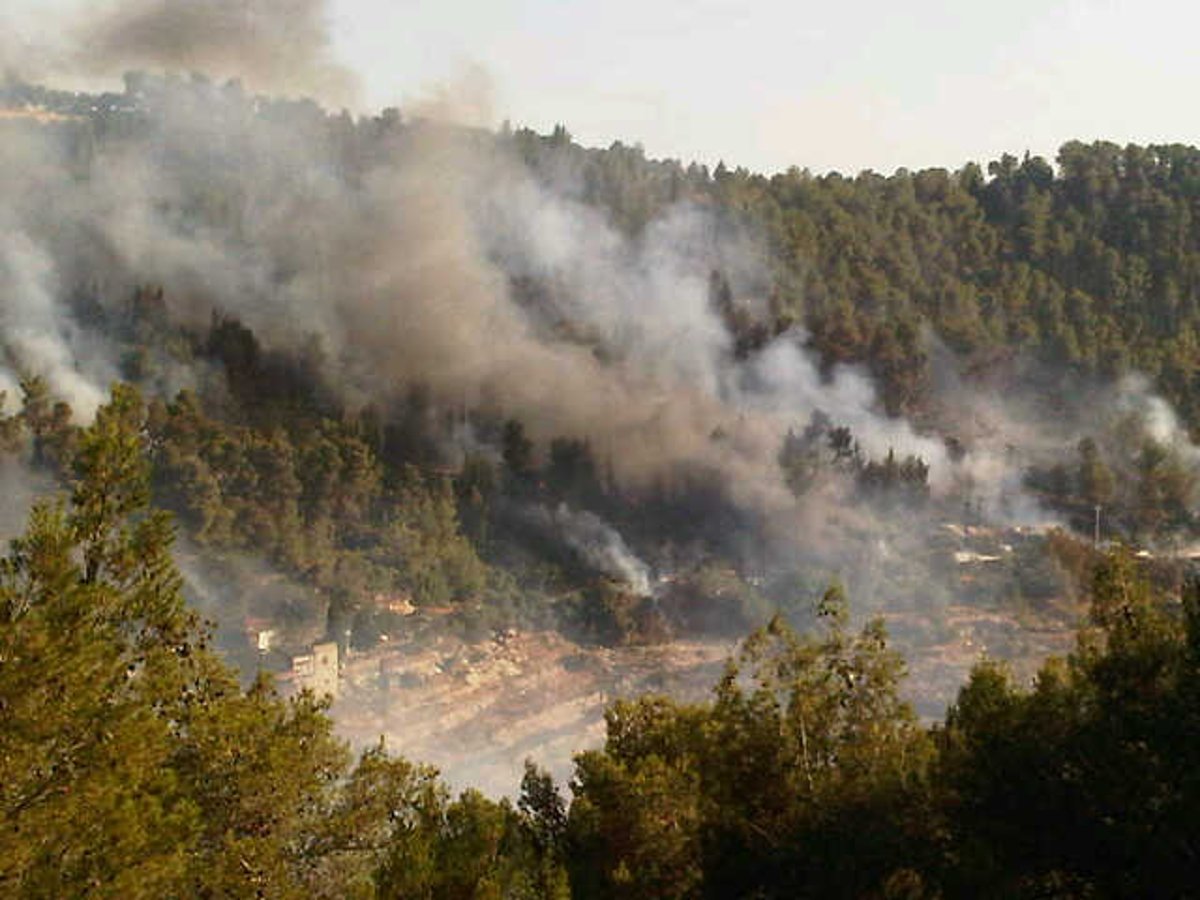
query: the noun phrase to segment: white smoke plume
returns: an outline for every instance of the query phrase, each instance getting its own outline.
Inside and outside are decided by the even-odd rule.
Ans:
[[[1160,445],[1177,451],[1187,463],[1193,466],[1200,466],[1200,448],[1194,444],[1187,430],[1180,422],[1174,410],[1166,400],[1154,392],[1148,378],[1138,373],[1124,376],[1117,384],[1115,390],[1115,400],[1109,405],[1117,417],[1134,417],[1141,425],[1146,435]]]
[[[10,370],[4,374],[5,384],[15,383],[14,371],[42,373],[54,392],[67,400],[78,415],[87,420],[104,400],[105,392],[100,386],[108,369],[106,365],[86,356],[88,338],[64,316],[55,296],[53,263],[45,251],[19,231],[9,230],[0,240],[0,316]]]
[[[564,503],[553,510],[537,508],[537,518],[544,520],[564,542],[579,554],[585,562],[599,572],[628,585],[639,596],[650,596],[650,567],[632,552],[620,534],[596,514],[585,510],[573,510]]]

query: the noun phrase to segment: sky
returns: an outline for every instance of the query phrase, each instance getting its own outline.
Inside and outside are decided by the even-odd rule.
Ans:
[[[609,0],[605,3],[534,0],[395,2],[388,0],[333,0],[338,52],[357,61],[373,103],[400,101],[422,82],[449,79],[469,66],[480,66],[491,78],[495,115],[545,131],[560,121],[584,144],[642,143],[649,154],[739,165],[767,173],[795,166],[847,172],[959,165],[1028,150],[1051,157],[1067,139],[1196,143],[1200,118],[1190,90],[1200,82],[1200,56],[1193,45],[1200,28],[1200,4],[1188,2],[939,2],[760,0]]]
[[[1192,46],[1200,27],[1200,3],[1106,0],[975,2],[831,0],[608,0],[604,3],[561,0],[329,0],[327,12],[335,55],[362,76],[360,112],[391,105],[409,108],[447,84],[470,82],[487,125],[506,120],[545,132],[560,122],[585,145],[642,144],[648,155],[776,172],[794,165],[817,172],[960,166],[1026,150],[1052,159],[1061,143],[1072,139],[1143,143],[1200,141],[1200,109],[1190,95],[1200,80],[1200,55]],[[12,18],[25,11],[80,7],[75,0],[4,0]]]

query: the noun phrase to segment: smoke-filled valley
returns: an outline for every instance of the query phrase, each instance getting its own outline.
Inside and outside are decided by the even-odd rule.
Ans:
[[[842,603],[864,631],[853,664],[866,658],[880,616],[913,675],[901,691],[927,721],[939,721],[980,659],[1005,660],[1022,682],[1049,656],[1068,653],[1110,551],[1124,546],[1156,589],[1178,598],[1200,548],[1197,502],[1200,356],[1200,149],[1068,143],[1053,166],[1037,157],[856,178],[794,169],[773,176],[647,158],[638,146],[580,147],[561,125],[552,134],[462,124],[484,100],[457,86],[420,105],[360,116],[257,91],[312,91],[339,102],[354,93],[354,77],[330,59],[313,2],[278,36],[272,4],[203,3],[187,13],[149,2],[119,5],[43,58],[43,75],[112,73],[126,64],[213,74],[127,74],[121,91],[79,94],[9,76],[0,93],[0,480],[3,535],[19,535],[36,498],[66,491],[81,509],[102,429],[129,422],[147,467],[146,500],[174,516],[183,593],[245,685],[272,671],[286,690],[330,687],[334,725],[361,749],[385,734],[388,747],[439,765],[454,785],[515,794],[525,757],[569,778],[572,755],[603,741],[606,705],[656,691],[699,704],[717,682],[742,637],[763,626],[819,634]],[[241,34],[237,15],[263,16],[254,35]],[[304,54],[295,64],[277,51],[285,37]],[[323,652],[333,652],[332,682],[321,682]]]
[[[394,626],[376,598],[405,595],[419,607],[451,604],[480,628],[555,622],[601,644],[740,635],[781,609],[800,624],[831,579],[846,583],[857,612],[923,616],[935,633],[947,606],[965,601],[1013,615],[1049,613],[1071,623],[1097,505],[1103,533],[1162,551],[1189,541],[1196,449],[1146,377],[1106,375],[1109,359],[1055,360],[1053,352],[992,336],[1001,326],[1017,337],[1033,323],[976,306],[978,337],[957,336],[959,312],[928,316],[879,261],[877,296],[828,285],[859,252],[807,205],[875,200],[888,215],[964,216],[995,243],[1005,223],[988,221],[990,196],[1036,163],[973,185],[970,171],[845,180],[793,173],[769,179],[648,161],[635,149],[582,150],[566,134],[490,133],[396,111],[356,121],[304,101],[267,100],[208,80],[130,76],[121,95],[70,95],[12,82],[6,90],[4,283],[8,396],[23,395],[35,469],[53,468],[73,421],[87,421],[116,378],[139,383],[149,398],[159,502],[176,512],[200,556],[248,555],[271,576],[220,578],[223,599],[205,608],[236,644],[244,618],[301,622],[289,645],[329,635],[357,650],[372,646]],[[795,214],[826,229],[814,258],[784,259],[768,211],[785,209],[789,193]],[[258,586],[276,577],[298,585],[288,602]],[[71,416],[29,409],[63,400]],[[931,276],[972,280],[971,272],[949,268]],[[724,571],[730,585],[704,586]]]
[[[130,76],[121,95],[72,95],[12,82],[6,90],[5,379],[24,405],[9,419],[14,459],[39,479],[65,467],[74,422],[87,421],[117,378],[143,387],[158,502],[177,514],[188,540],[188,588],[243,671],[289,668],[288,656],[325,637],[356,653],[408,637],[418,617],[479,639],[504,628],[555,628],[577,641],[605,646],[738,637],[779,611],[803,628],[830,582],[845,583],[857,615],[884,614],[914,664],[951,657],[949,673],[913,699],[935,716],[981,651],[1032,664],[1049,645],[1021,633],[1071,633],[1095,538],[1132,540],[1172,561],[1190,544],[1196,448],[1146,376],[1107,374],[1108,359],[1056,359],[1052,348],[1011,342],[1033,323],[996,316],[971,340],[878,269],[880,297],[828,286],[856,255],[829,224],[814,258],[784,259],[768,213],[792,192],[813,195],[791,207],[803,221],[822,222],[806,205],[874,197],[892,217],[970,204],[973,227],[999,242],[1004,223],[988,221],[987,203],[1004,176],[971,184],[970,170],[845,181],[790,173],[770,180],[647,161],[635,149],[581,150],[565,136],[483,132],[396,111],[356,121],[305,102],[269,100],[205,80]],[[946,623],[966,610],[1007,619],[1017,638],[990,642]],[[270,654],[254,649],[259,630],[276,635]],[[971,279],[953,267],[932,277]]]

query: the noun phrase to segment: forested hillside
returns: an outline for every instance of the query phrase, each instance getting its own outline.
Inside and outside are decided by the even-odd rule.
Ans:
[[[746,353],[793,322],[804,323],[824,363],[863,362],[877,379],[889,413],[921,412],[930,376],[920,330],[927,325],[950,346],[992,365],[1021,352],[1070,372],[1114,376],[1135,370],[1149,375],[1193,428],[1196,422],[1195,377],[1198,271],[1197,205],[1200,188],[1200,151],[1193,147],[1068,143],[1054,160],[1006,155],[985,165],[967,163],[959,170],[818,175],[796,168],[770,177],[719,165],[712,173],[702,166],[646,160],[640,150],[618,144],[604,151],[575,147],[564,130],[544,138],[523,130],[510,138],[540,178],[576,185],[585,202],[601,205],[626,232],[635,233],[682,199],[715,206],[730,223],[749,225],[764,242],[761,252],[770,266],[769,308],[755,311],[721,307]],[[717,303],[728,303],[727,282],[715,272]]]
[[[1197,255],[1197,150],[1067,144],[1054,167],[1039,158],[853,178],[793,170],[774,176],[646,159],[638,148],[582,149],[565,131],[477,133],[389,111],[356,121],[313,105],[248,96],[236,86],[131,75],[124,94],[78,95],[12,82],[5,87],[6,131],[15,233],[6,246],[7,288],[36,298],[16,308],[7,348],[10,400],[23,393],[33,467],[54,469],[73,428],[64,399],[85,415],[116,376],[142,385],[151,397],[156,501],[176,513],[197,547],[250,553],[324,593],[323,605],[332,635],[354,620],[365,644],[381,631],[367,597],[402,590],[428,606],[476,598],[477,622],[542,614],[541,593],[564,600],[555,616],[603,640],[664,634],[660,611],[639,608],[650,573],[685,574],[728,562],[747,575],[729,629],[747,628],[789,596],[798,576],[814,591],[832,574],[863,594],[862,535],[888,530],[895,508],[917,509],[929,534],[942,522],[1064,524],[1090,537],[1099,505],[1106,534],[1157,546],[1188,539],[1193,527]],[[901,576],[884,608],[945,579],[924,567]],[[1064,575],[1041,590],[1045,597],[1072,592]]]

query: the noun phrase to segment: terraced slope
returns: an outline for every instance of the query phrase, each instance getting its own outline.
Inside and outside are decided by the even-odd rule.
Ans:
[[[474,644],[444,636],[422,646],[395,645],[352,656],[345,666],[339,696],[331,710],[339,732],[358,748],[383,739],[392,750],[438,767],[454,788],[476,787],[494,795],[515,793],[525,758],[532,758],[564,782],[569,777],[572,754],[603,742],[603,709],[614,699],[662,692],[685,701],[707,698],[735,644],[727,642],[676,642],[655,648],[611,648],[582,647],[554,632],[509,634]],[[919,639],[913,622],[898,616],[889,624],[911,665],[906,692],[924,718],[939,718],[981,653],[1011,660],[1017,677],[1029,676],[1044,657],[1069,651],[1073,632],[1067,625],[1031,630],[1011,618],[964,607],[946,609],[936,637]]]

